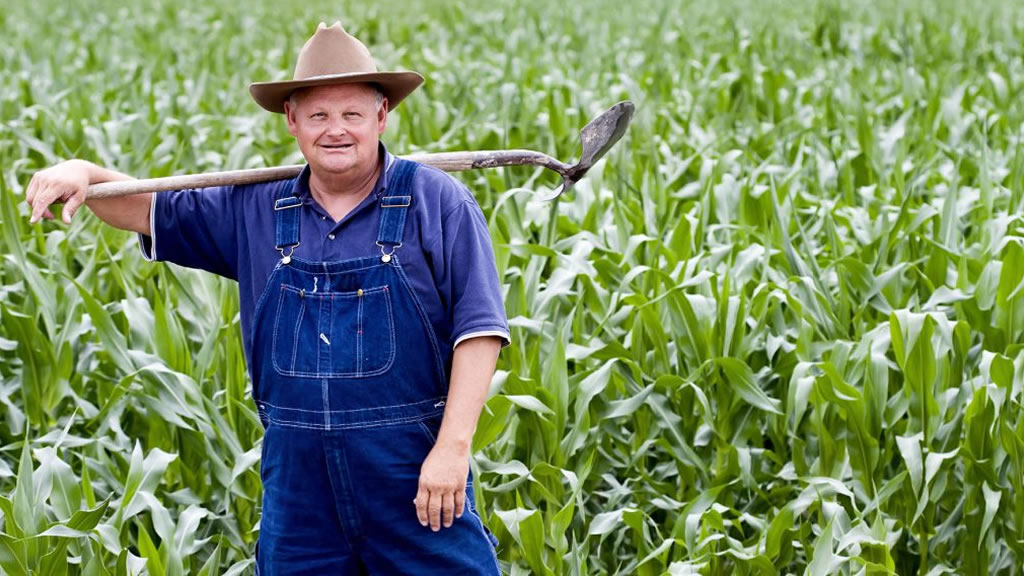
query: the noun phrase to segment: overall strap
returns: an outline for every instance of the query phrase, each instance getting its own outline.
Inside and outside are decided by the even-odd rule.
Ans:
[[[299,209],[302,205],[302,200],[293,194],[293,187],[289,185],[281,185],[275,195],[274,215],[275,225],[275,248],[282,254],[282,264],[288,264],[291,260],[291,255],[299,244],[300,211]]]
[[[395,157],[394,162],[388,182],[388,188],[391,194],[380,198],[381,213],[380,217],[377,244],[381,249],[383,262],[389,262],[396,248],[402,244],[406,215],[412,199],[412,180],[420,164],[414,162]]]

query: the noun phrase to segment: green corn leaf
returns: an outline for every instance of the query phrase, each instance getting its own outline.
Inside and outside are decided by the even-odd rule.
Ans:
[[[981,532],[978,536],[979,551],[998,510],[1002,495],[1002,491],[990,489],[987,483],[982,483],[985,504]]]
[[[749,404],[767,412],[782,415],[781,406],[779,401],[768,396],[759,386],[750,367],[742,362],[734,358],[717,358],[713,361],[723,371],[727,383]]]
[[[164,563],[160,553],[154,544],[147,530],[144,525],[140,525],[138,533],[138,549],[141,557],[145,559],[146,567],[150,573],[157,574],[166,574]]]

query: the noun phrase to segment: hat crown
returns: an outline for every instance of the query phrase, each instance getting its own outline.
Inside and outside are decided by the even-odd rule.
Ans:
[[[374,83],[388,101],[388,110],[393,109],[405,98],[424,82],[420,74],[410,71],[396,71],[380,72],[366,46],[356,38],[346,33],[338,21],[330,27],[321,22],[313,36],[307,41],[299,53],[292,80],[286,81],[257,82],[250,85],[250,93],[260,106],[271,112],[284,113],[286,101],[291,93],[300,88],[326,85],[356,83]]]
[[[375,73],[377,68],[369,51],[365,45],[343,29],[339,21],[328,27],[325,23],[321,22],[313,36],[305,44],[297,57],[293,80],[301,80],[323,76],[344,74]]]

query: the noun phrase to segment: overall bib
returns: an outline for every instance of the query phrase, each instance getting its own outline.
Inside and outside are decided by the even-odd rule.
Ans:
[[[468,477],[465,514],[436,533],[419,524],[413,500],[417,493],[420,467],[435,442],[446,400],[450,351],[442,349],[425,312],[409,284],[398,255],[417,164],[396,158],[391,169],[389,196],[380,197],[379,255],[333,262],[309,262],[290,256],[299,243],[299,213],[303,201],[286,190],[275,199],[275,245],[282,254],[254,311],[252,359],[253,395],[265,432],[260,470],[264,489],[256,572],[263,576],[287,574],[330,575],[355,574],[500,574],[495,555],[496,539],[485,529],[473,505],[472,476]]]

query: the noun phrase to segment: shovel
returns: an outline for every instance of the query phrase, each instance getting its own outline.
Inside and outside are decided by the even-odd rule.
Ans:
[[[416,154],[402,157],[450,172],[518,165],[536,165],[557,172],[562,178],[562,188],[541,195],[541,200],[553,200],[569,189],[585,175],[589,169],[609,151],[624,135],[634,112],[634,106],[629,100],[618,103],[592,120],[581,130],[582,154],[576,163],[569,165],[537,151],[516,149],[512,150],[474,151]],[[86,198],[101,198],[162,191],[230,185],[239,185],[297,177],[302,169],[302,165],[230,171],[96,184],[89,186]]]

